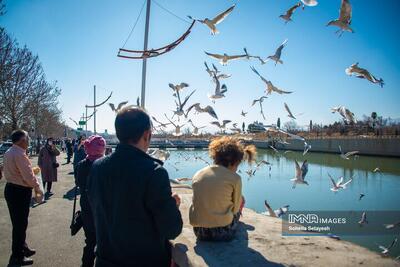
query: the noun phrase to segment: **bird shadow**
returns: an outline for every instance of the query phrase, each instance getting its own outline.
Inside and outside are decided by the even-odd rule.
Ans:
[[[221,266],[221,262],[225,266],[285,266],[281,264],[271,261],[266,258],[259,252],[249,247],[249,242],[248,231],[253,231],[255,230],[254,226],[249,225],[239,221],[239,226],[235,238],[229,242],[219,242],[197,241],[194,250],[196,254],[202,257],[207,266],[214,267]]]
[[[63,198],[66,199],[70,200],[70,201],[74,200],[75,195],[75,191],[77,196],[81,195],[80,194],[80,191],[78,187],[76,190],[74,186],[73,188],[72,188],[63,195]]]

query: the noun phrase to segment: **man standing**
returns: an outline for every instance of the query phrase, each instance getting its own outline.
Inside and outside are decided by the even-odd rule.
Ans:
[[[67,163],[68,165],[71,161],[71,159],[73,155],[73,146],[70,139],[67,139],[66,142],[67,159]]]
[[[92,208],[96,227],[97,248],[96,253],[96,267],[131,266],[170,266],[171,260],[169,244],[168,240],[177,237],[182,231],[182,218],[178,208],[180,200],[178,195],[172,194],[168,174],[162,166],[162,162],[149,156],[146,152],[150,144],[152,126],[149,115],[140,108],[127,107],[119,112],[115,121],[116,134],[120,142],[115,152],[108,156],[94,162],[87,184],[87,191],[90,204]]]
[[[17,130],[12,133],[11,137],[13,145],[4,155],[4,176],[7,182],[4,193],[11,219],[13,229],[12,230],[12,252],[9,264],[12,266],[16,265],[21,266],[30,265],[34,262],[29,257],[35,254],[35,250],[29,248],[26,243],[26,232],[28,224],[28,220],[31,197],[32,197],[32,188],[34,188],[36,194],[44,195],[40,188],[38,181],[33,172],[31,163],[26,153],[29,142],[28,132],[21,130]]]

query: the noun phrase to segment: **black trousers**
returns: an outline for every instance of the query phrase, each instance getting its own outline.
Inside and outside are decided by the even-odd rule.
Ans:
[[[28,224],[28,220],[30,205],[32,194],[32,189],[27,187],[16,185],[7,182],[4,193],[12,223],[12,258],[23,258],[23,251],[26,246],[26,232]]]
[[[47,192],[51,192],[52,184],[52,182],[47,182],[43,181],[43,189],[46,189],[46,183],[47,185]]]
[[[83,228],[85,236],[85,245],[83,249],[82,263],[82,267],[93,267],[96,255],[95,257],[96,238],[94,221],[91,208],[89,202],[85,193],[82,193],[80,201],[81,209],[81,213],[83,224]]]

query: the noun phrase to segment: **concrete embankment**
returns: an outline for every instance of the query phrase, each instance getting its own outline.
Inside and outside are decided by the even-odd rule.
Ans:
[[[385,138],[387,137],[375,138],[350,137],[346,138],[323,138],[325,139],[315,138],[307,139],[307,143],[312,146],[310,152],[339,153],[339,146],[341,146],[343,152],[354,151],[359,151],[360,155],[382,156],[395,157],[400,157],[400,138]],[[290,144],[284,144],[277,142],[273,143],[277,149],[287,150],[304,151],[304,141],[289,139],[286,141]],[[260,148],[269,148],[270,143],[263,141],[254,141],[255,145]]]

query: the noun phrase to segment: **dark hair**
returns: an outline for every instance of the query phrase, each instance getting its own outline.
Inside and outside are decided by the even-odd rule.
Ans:
[[[151,129],[151,121],[149,116],[143,109],[135,107],[127,107],[119,111],[116,117],[115,122],[115,128],[117,137],[121,143],[133,142],[135,145],[143,135],[145,131]]]
[[[215,139],[210,143],[209,148],[209,156],[213,159],[215,164],[220,165],[227,167],[240,163],[244,159],[250,163],[255,160],[256,154],[256,149],[254,145],[249,145],[245,146],[239,139],[232,137],[227,136],[223,136]]]
[[[12,132],[11,137],[12,143],[14,143],[14,144],[18,142],[21,138],[26,136],[28,135],[26,131],[19,129],[20,130],[16,130]]]

